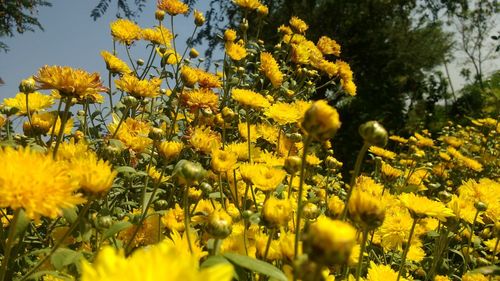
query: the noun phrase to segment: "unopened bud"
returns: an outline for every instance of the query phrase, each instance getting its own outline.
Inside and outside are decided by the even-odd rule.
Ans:
[[[165,15],[165,11],[161,10],[156,10],[155,14],[155,18],[159,21],[163,21]]]
[[[368,144],[380,147],[385,147],[388,141],[388,133],[382,125],[376,121],[369,121],[359,126],[359,133],[362,137]]]
[[[29,78],[22,80],[19,86],[19,91],[23,93],[28,94],[34,92],[36,88],[35,87],[35,80],[32,78],[34,77],[29,77]]]
[[[162,129],[158,128],[151,128],[149,132],[148,137],[152,139],[153,140],[161,140],[163,137],[164,133]]]
[[[203,25],[205,21],[205,17],[204,17],[203,13],[199,12],[201,11],[195,10],[194,13],[195,23],[196,27],[197,25],[198,27]]]
[[[231,234],[232,230],[232,218],[223,210],[217,210],[219,211],[214,211],[209,215],[207,225],[207,232],[216,238],[221,239],[225,238]]]
[[[189,54],[190,58],[195,58],[199,56],[199,52],[194,48],[191,48]]]
[[[293,175],[299,171],[301,167],[302,161],[302,159],[298,156],[290,156],[285,159],[284,168],[289,174]]]

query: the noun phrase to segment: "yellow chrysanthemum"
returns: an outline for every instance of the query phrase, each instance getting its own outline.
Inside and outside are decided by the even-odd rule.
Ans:
[[[235,153],[229,150],[224,150],[216,149],[211,152],[211,166],[213,170],[217,173],[226,172],[231,171],[235,166],[238,160],[238,155]]]
[[[171,46],[171,41],[173,38],[171,31],[163,26],[159,26],[159,27],[144,29],[141,31],[141,35],[142,39],[146,40],[158,45],[163,45],[169,47]]]
[[[118,19],[110,24],[111,34],[114,40],[124,44],[129,45],[134,41],[140,39],[141,33],[141,28],[133,22],[127,19]]]
[[[218,149],[221,144],[221,139],[220,135],[213,131],[208,127],[196,127],[193,132],[190,138],[190,142],[197,151],[200,151],[208,154],[214,149]]]
[[[128,93],[133,96],[137,98],[153,98],[159,96],[160,93],[161,79],[156,77],[149,80],[139,80],[136,76],[132,75],[124,75],[119,79],[115,81],[117,88]]]
[[[338,66],[334,63],[327,60],[322,59],[314,64],[314,67],[323,72],[327,74],[329,78],[333,78],[332,77],[337,75],[338,73]]]
[[[262,52],[260,56],[260,58],[261,64],[260,69],[269,80],[270,80],[273,87],[280,87],[283,81],[283,74],[280,70],[278,64],[271,54],[266,52]]]
[[[286,175],[286,172],[280,169],[273,168],[265,165],[256,165],[246,164],[241,166],[240,167],[240,172],[243,178],[252,183],[258,188],[264,191],[271,191],[275,190],[278,186],[284,179]]]
[[[258,0],[233,0],[233,2],[237,5],[242,8],[253,10],[258,8],[261,4]]]
[[[232,98],[239,103],[244,106],[246,106],[258,109],[263,108],[269,107],[270,105],[269,101],[263,96],[257,93],[250,90],[236,88],[232,90]]]
[[[394,159],[397,155],[397,154],[391,151],[375,146],[370,146],[369,151],[370,152],[378,156],[389,159]]]
[[[383,175],[389,178],[396,178],[402,175],[403,173],[404,172],[400,170],[391,166],[391,165],[383,161],[382,162],[381,171]]]
[[[226,147],[227,150],[236,153],[238,157],[238,160],[243,161],[249,160],[248,159],[248,143],[246,142],[238,142],[240,143],[235,143],[227,144]],[[254,159],[258,158],[261,152],[260,148],[255,146],[255,144],[251,144],[251,158]]]
[[[293,30],[297,33],[303,34],[309,28],[308,26],[304,21],[297,17],[293,16],[290,20],[289,23]]]
[[[23,123],[23,132],[27,135],[42,135],[51,134],[54,130],[54,135],[58,135],[61,128],[61,119],[56,112],[45,112],[41,113],[36,113],[31,116],[31,124],[28,120]],[[66,134],[70,134],[73,127],[73,119],[71,118],[66,121],[63,133]]]
[[[178,0],[158,0],[157,8],[166,12],[170,15],[174,16],[180,14],[186,14],[189,10],[189,6],[186,4]]]
[[[480,273],[477,273],[469,272],[463,275],[461,280],[464,281],[487,281],[488,279],[489,278]]]
[[[9,207],[15,210],[21,208],[23,208],[29,218],[37,220],[42,216],[53,218],[62,215],[62,209],[67,208],[71,208],[86,201],[80,195],[75,193],[78,188],[78,182],[68,176],[68,168],[64,163],[53,160],[52,156],[31,151],[29,148],[24,148],[14,149],[9,147],[0,150],[0,197],[0,207],[3,208]]]
[[[211,90],[207,88],[198,89],[183,91],[181,95],[180,94],[180,99],[185,106],[189,108],[193,113],[200,109],[210,109],[214,112],[217,111],[219,99],[218,95]]]
[[[389,139],[402,144],[406,144],[408,141],[408,140],[402,137],[395,135],[391,135],[389,138]]]
[[[133,119],[134,118],[128,118],[123,122],[119,128],[118,127],[118,120],[109,125],[110,133],[115,135],[115,131],[118,128],[118,131],[115,137],[125,144],[125,146],[133,150],[138,152],[142,151],[152,143],[152,140],[148,136],[150,129],[150,125],[147,123]]]
[[[341,48],[339,44],[334,40],[326,36],[321,36],[317,43],[318,50],[319,48],[323,54],[328,55],[332,55],[339,56]]]
[[[77,144],[73,139],[69,142],[63,142],[61,143],[57,152],[56,158],[59,160],[69,160],[77,158],[85,158],[89,157],[90,154],[96,154],[91,150],[90,150],[86,142],[84,141],[79,141]]]
[[[42,111],[45,109],[50,108],[54,103],[53,97],[37,92],[33,92],[28,95],[28,106],[31,115],[35,112]],[[26,94],[22,93],[18,93],[14,98],[8,98],[4,99],[3,105],[6,106],[19,109],[17,113],[19,115],[27,115],[26,100]]]
[[[37,89],[53,89],[58,91],[61,96],[68,97],[84,98],[90,95],[96,95],[100,92],[106,92],[107,90],[101,83],[99,73],[92,73],[92,74],[80,69],[76,69],[66,66],[48,66],[46,65],[40,69],[34,79],[37,83]]]
[[[414,215],[412,216],[421,217],[428,216],[436,218],[442,221],[446,221],[446,218],[449,217],[454,216],[453,211],[445,206],[443,203],[429,199],[429,198],[416,195],[413,193],[404,193],[399,196],[400,202]]]
[[[117,173],[108,162],[97,158],[96,154],[88,154],[88,157],[80,157],[70,160],[69,166],[71,170],[70,175],[76,179],[83,190],[93,193],[100,193],[105,192],[110,189]]]
[[[221,88],[222,84],[221,85],[220,77],[214,74],[207,72],[204,71],[200,69],[196,68],[198,79],[198,83],[201,88]]]
[[[302,126],[304,130],[318,139],[323,140],[330,138],[334,135],[341,125],[338,113],[336,109],[328,105],[327,101],[323,100],[320,100],[313,103],[305,113],[304,118],[302,122]]]
[[[398,272],[394,271],[389,265],[378,265],[376,264],[372,261],[370,261],[370,267],[367,274],[366,281],[396,281],[398,276]],[[404,281],[408,280],[402,277],[398,280]]]
[[[226,29],[224,33],[224,40],[227,42],[232,42],[236,40],[237,36],[237,34],[235,30],[231,29]]]
[[[167,161],[176,158],[180,153],[184,147],[184,144],[180,142],[172,141],[167,141],[160,143],[158,146],[158,150],[162,157],[164,157]]]
[[[162,58],[162,63],[164,60],[164,63],[171,65],[175,65],[179,63],[179,61],[180,63],[182,58],[180,54],[176,52],[172,49],[167,49],[166,51],[162,52],[163,51],[159,48],[156,49],[156,50]]]
[[[102,51],[101,54],[106,64],[107,69],[111,72],[113,73],[130,74],[132,71],[125,62],[120,59],[109,52],[107,51]]]
[[[184,217],[184,210],[176,203],[174,208],[172,208],[166,211],[165,215],[163,215],[161,220],[167,229],[182,232],[185,230]]]
[[[247,52],[243,42],[232,42],[228,41],[225,45],[226,54],[233,60],[235,61],[239,61],[246,57],[247,56]]]
[[[262,213],[264,219],[267,224],[271,227],[278,227],[287,225],[288,221],[292,218],[293,213],[293,209],[290,201],[285,199],[278,199],[274,197],[270,197],[270,198],[266,200],[263,206]]]

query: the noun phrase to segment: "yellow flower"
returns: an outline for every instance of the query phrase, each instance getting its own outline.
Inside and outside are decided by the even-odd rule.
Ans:
[[[181,60],[182,58],[180,54],[176,52],[172,49],[169,49],[164,52],[161,51],[160,48],[156,48],[157,52],[159,53],[162,58],[162,63],[163,61],[167,64],[173,65],[177,64],[182,61]]]
[[[219,134],[213,131],[208,127],[195,127],[193,132],[190,138],[190,142],[197,151],[200,151],[208,154],[214,149],[218,149],[221,145],[221,138]]]
[[[350,216],[354,222],[361,226],[362,229],[367,230],[372,230],[379,227],[383,222],[385,218],[385,209],[386,207],[380,199],[374,196],[371,193],[362,191],[358,188],[355,188],[352,193],[351,197],[348,203],[348,211]]]
[[[303,112],[299,111],[299,110],[295,104],[286,103],[282,102],[277,102],[269,107],[264,111],[264,115],[271,118],[275,121],[280,125],[284,125],[298,122],[303,116]]]
[[[107,90],[101,83],[99,73],[92,73],[92,74],[80,69],[76,69],[66,66],[45,66],[40,69],[38,73],[34,78],[37,83],[37,89],[53,89],[58,91],[61,96],[66,97],[84,98],[90,95],[96,95],[100,92],[106,92]]]
[[[198,83],[201,88],[221,88],[221,84],[220,77],[214,74],[206,72],[200,69],[196,68],[195,70],[196,70],[198,78]]]
[[[27,121],[23,123],[23,130],[26,135],[39,135],[37,134],[45,135],[52,132],[54,125],[54,135],[58,135],[61,128],[61,119],[56,112],[45,112],[41,113],[36,113],[31,116],[31,123]],[[63,133],[66,134],[70,134],[73,126],[73,119],[68,119],[65,125]]]
[[[253,10],[259,7],[262,4],[257,0],[233,0],[234,3],[240,7],[243,8],[251,10]]]
[[[404,172],[400,170],[391,166],[392,165],[385,163],[387,162],[382,161],[382,164],[381,171],[383,175],[389,178],[396,178],[402,175],[403,173]]]
[[[283,74],[280,70],[278,64],[271,54],[266,52],[262,52],[260,56],[261,64],[260,69],[269,80],[270,78],[271,84],[272,82],[273,87],[280,87],[283,81]]]
[[[163,183],[167,182],[170,178],[170,176],[166,176],[165,174],[161,175],[163,174],[159,171],[153,166],[151,166],[148,172],[148,175],[157,183]]]
[[[235,30],[231,29],[226,29],[224,33],[224,40],[227,42],[232,42],[236,40],[237,36],[237,34]]]
[[[159,96],[160,93],[161,79],[156,77],[149,80],[140,80],[135,76],[126,74],[119,79],[115,81],[117,88],[128,93],[133,96],[137,98],[153,98]]]
[[[290,19],[289,23],[293,30],[297,33],[303,34],[308,29],[308,25],[302,20],[299,18],[294,16]]]
[[[232,42],[228,41],[225,45],[226,53],[232,60],[237,61],[241,60],[247,56],[247,53],[243,42]]]
[[[266,249],[269,238],[269,236],[263,233],[258,232],[255,237],[256,257],[260,259],[264,259]],[[270,261],[280,260],[282,257],[281,248],[282,250],[281,244],[280,246],[279,240],[272,239],[268,251],[266,259]]]
[[[416,145],[420,147],[434,147],[434,142],[432,139],[425,137],[418,133],[414,133],[414,135],[417,140]]]
[[[486,276],[480,273],[475,273],[469,272],[464,275],[463,275],[461,280],[464,281],[487,281],[488,279]]]
[[[389,159],[394,159],[397,155],[397,154],[391,151],[375,146],[370,146],[369,151],[370,152],[378,156]]]
[[[410,229],[411,229],[412,221],[411,217],[407,211],[403,209],[399,210],[398,208],[398,212],[393,211],[389,212],[384,221],[381,227],[375,232],[380,236],[382,245],[385,249],[394,250],[402,250],[402,245],[408,241]]]
[[[163,157],[168,161],[174,159],[179,156],[180,153],[184,147],[184,144],[180,142],[172,141],[166,141],[162,143],[158,146],[158,150],[162,157]]]
[[[328,205],[327,205],[329,213],[329,216],[335,218],[342,214],[344,207],[344,202],[337,196],[336,195],[332,195],[329,199],[328,201]]]
[[[408,141],[408,140],[402,137],[395,135],[391,135],[389,138],[389,139],[402,144],[406,144]]]
[[[259,165],[254,169],[250,171],[246,170],[240,170],[242,177],[250,178],[251,182],[258,188],[263,191],[274,191],[278,186],[284,179],[286,175],[286,172],[280,169],[270,167],[263,165]],[[244,176],[243,174],[247,174]]]
[[[50,108],[54,103],[54,99],[50,96],[37,92],[33,92],[28,95],[28,106],[31,115],[35,112],[42,111],[45,109]],[[27,115],[26,100],[26,94],[22,93],[18,93],[14,98],[8,98],[4,99],[3,105],[6,106],[19,109],[17,113],[19,115]]]
[[[351,96],[355,96],[357,92],[357,88],[355,82],[354,84],[353,80],[341,80],[341,85],[344,91]]]
[[[170,15],[173,16],[180,14],[186,14],[189,10],[189,6],[186,4],[178,0],[158,0],[157,8],[166,12]]]
[[[52,156],[31,151],[29,148],[22,148],[14,149],[10,147],[0,149],[0,196],[0,208],[4,208],[9,207],[15,210],[21,208],[23,208],[29,218],[37,220],[42,216],[53,218],[62,215],[62,209],[67,208],[71,208],[86,201],[80,195],[75,193],[78,188],[78,182],[68,176],[68,170],[67,166],[60,162],[53,160]]]
[[[204,17],[203,13],[197,10],[194,10],[194,15],[195,25],[197,26],[201,26],[203,25],[205,21],[205,17]]]
[[[307,236],[304,247],[310,253],[309,257],[315,260],[324,262],[329,265],[334,264],[345,264],[349,259],[352,249],[356,242],[356,229],[348,223],[338,220],[332,220],[321,215],[316,222],[311,224]]]
[[[69,166],[71,170],[70,175],[76,179],[83,190],[93,193],[102,193],[108,191],[111,187],[115,177],[116,177],[117,173],[108,162],[97,158],[96,154],[88,154],[88,157],[80,157],[70,160]]]
[[[428,216],[436,218],[442,221],[446,221],[446,218],[449,217],[454,216],[453,211],[445,206],[442,202],[434,201],[426,197],[416,195],[413,193],[404,193],[399,196],[399,199],[403,206],[407,208],[414,217],[419,217]]]
[[[333,78],[332,77],[337,75],[338,73],[338,66],[334,63],[323,59],[318,62],[314,64],[314,68],[315,67],[320,70],[327,74],[328,74],[329,78]]]
[[[238,130],[240,135],[244,140],[248,140],[248,131],[247,124],[246,122],[242,122],[238,124]],[[250,140],[251,142],[255,142],[260,136],[261,138],[260,134],[257,129],[257,126],[253,124],[250,124]]]
[[[332,55],[339,56],[341,48],[339,44],[334,40],[326,36],[321,36],[317,43],[318,50],[319,48],[321,52],[326,55]]]
[[[226,150],[214,149],[211,153],[211,166],[214,171],[214,172],[218,173],[231,171],[234,167],[236,164],[238,160],[238,155],[230,150]]]
[[[234,88],[232,91],[232,98],[239,103],[244,106],[252,107],[253,108],[257,109],[269,107],[270,105],[269,101],[263,96],[257,93],[250,90],[244,89]]]
[[[136,250],[130,257],[126,258],[122,252],[117,252],[113,247],[109,246],[104,247],[99,253],[93,264],[84,261],[82,268],[82,281],[134,280],[153,281],[153,280],[192,281],[198,280],[213,281],[230,281],[233,276],[233,267],[229,264],[224,264],[216,265],[203,269],[199,269],[199,260],[188,251],[184,251],[176,247],[172,242],[165,241],[156,245]]]
[[[218,105],[219,99],[218,95],[211,90],[207,88],[198,89],[183,91],[181,95],[180,94],[180,99],[183,105],[187,106],[191,112],[195,112],[200,109],[210,109],[215,113],[218,109]]]
[[[113,73],[130,74],[132,71],[125,62],[121,60],[117,57],[107,51],[101,51],[101,55],[103,58],[106,64],[106,66],[109,71]]]
[[[341,124],[339,119],[339,115],[336,109],[328,105],[328,103],[324,100],[318,100],[312,104],[306,112],[304,118],[302,122],[302,126],[305,130],[307,132],[312,135],[317,139],[324,140],[332,137],[340,127]]]
[[[368,270],[366,281],[396,281],[398,276],[398,272],[394,271],[389,265],[377,265],[372,261],[370,261],[370,267]],[[402,277],[398,280],[404,281],[408,280]]]
[[[171,41],[173,38],[171,31],[163,26],[159,26],[159,27],[144,29],[141,31],[141,35],[142,39],[146,40],[158,45],[163,45],[169,47],[171,46]]]
[[[140,39],[141,33],[141,28],[137,25],[131,21],[127,19],[118,19],[110,24],[111,32],[113,39],[127,45],[131,45],[133,41]]]
[[[174,230],[179,232],[183,232],[185,230],[184,217],[184,210],[176,203],[174,208],[172,208],[166,211],[165,215],[162,216],[162,223],[170,230]]]
[[[68,160],[68,161],[75,158],[85,158],[89,157],[90,154],[94,154],[94,152],[90,150],[86,142],[84,141],[80,141],[76,143],[73,139],[69,142],[62,142],[60,145],[56,156],[57,160]]]
[[[271,227],[277,227],[286,226],[289,220],[292,218],[293,212],[292,206],[289,200],[283,199],[278,199],[272,196],[266,200],[263,206],[262,213],[264,219],[267,224]]]
[[[125,144],[125,146],[135,151],[140,152],[142,151],[152,143],[152,141],[148,136],[150,129],[150,124],[140,121],[134,119],[129,117],[123,122],[119,128],[117,119],[116,121],[109,125],[110,133],[115,135],[115,130],[118,128],[118,132],[116,134],[116,138]]]
[[[7,118],[2,114],[0,114],[0,128],[2,128],[5,124],[7,122]]]
[[[238,142],[240,143],[235,143],[227,144],[226,147],[227,150],[233,152],[237,154],[238,160],[243,161],[249,160],[248,159],[248,143],[246,142]],[[251,155],[252,159],[254,159],[258,158],[261,151],[259,147],[255,147],[255,144],[251,144]]]

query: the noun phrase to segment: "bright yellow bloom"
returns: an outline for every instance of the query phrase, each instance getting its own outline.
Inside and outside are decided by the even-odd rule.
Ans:
[[[394,159],[397,155],[397,154],[391,151],[375,146],[370,146],[369,151],[370,152],[378,156],[389,159]]]
[[[269,80],[270,78],[271,84],[272,82],[273,87],[280,87],[283,81],[283,74],[280,70],[278,64],[271,54],[266,52],[262,52],[260,56],[261,64],[260,69]]]
[[[181,78],[183,82],[186,87],[192,88],[197,81],[198,79],[198,77],[197,73],[194,68],[184,65],[181,69]]]
[[[305,130],[307,132],[312,135],[317,139],[324,140],[332,137],[340,127],[341,123],[339,119],[339,115],[336,109],[328,105],[328,103],[324,100],[318,100],[312,104],[306,112],[304,118],[302,122],[302,126]]]
[[[111,34],[113,39],[121,43],[128,45],[132,44],[133,41],[140,39],[141,33],[141,28],[133,22],[127,19],[119,19],[111,23],[110,22]]]
[[[461,280],[464,281],[487,281],[488,279],[489,278],[480,273],[475,273],[469,272],[464,275],[463,275]]]
[[[181,95],[180,94],[180,99],[183,105],[187,106],[191,112],[195,112],[201,109],[209,109],[213,111],[211,112],[216,112],[218,108],[219,99],[218,95],[211,90],[207,88],[202,88],[198,89],[190,90],[183,91]]]
[[[200,69],[196,68],[198,79],[198,83],[201,88],[221,88],[221,84],[220,77],[214,74],[206,72]]]
[[[333,195],[329,198],[327,207],[328,205],[329,216],[335,218],[342,214],[344,206],[344,202],[337,196],[335,195]]]
[[[166,211],[165,215],[162,216],[162,222],[165,226],[167,228],[170,230],[174,230],[179,232],[183,232],[185,230],[184,217],[184,210],[176,203],[174,208],[172,208]]]
[[[338,74],[338,66],[334,63],[324,59],[314,64],[314,68],[315,67],[328,75],[330,79]]]
[[[257,109],[269,107],[270,105],[269,101],[263,96],[253,91],[245,89],[234,88],[232,91],[232,98],[239,103],[244,106],[252,107],[253,108]]]
[[[26,135],[44,135],[52,133],[53,128],[55,125],[54,131],[54,135],[58,135],[61,127],[61,119],[56,112],[44,112],[42,113],[36,113],[31,116],[31,125],[29,121],[25,121],[23,124],[23,130]],[[70,134],[73,126],[73,118],[68,119],[65,125],[63,133],[66,134]]]
[[[345,264],[349,259],[352,249],[356,242],[356,229],[348,223],[338,220],[332,220],[321,215],[316,222],[311,224],[307,236],[307,246],[304,247],[309,248],[310,256],[314,259],[323,261],[327,264]]]
[[[90,154],[96,154],[91,150],[90,150],[86,142],[84,141],[80,141],[76,143],[73,139],[69,142],[62,142],[60,145],[56,156],[58,160],[68,160],[68,161],[75,158],[85,158],[89,157]]]
[[[248,140],[248,131],[247,124],[246,122],[242,122],[238,124],[238,130],[240,135],[244,140]],[[250,124],[250,140],[251,142],[255,142],[260,136],[261,138],[260,134],[257,129],[257,126],[253,124]]]
[[[248,175],[248,171],[245,172],[247,173],[246,177],[250,177],[253,184],[258,188],[263,191],[271,191],[275,190],[278,186],[284,179],[286,175],[286,172],[280,169],[273,168],[268,166],[259,165],[257,169],[250,171],[250,175]],[[240,170],[243,177],[243,170]]]
[[[189,10],[189,6],[186,4],[178,0],[158,0],[157,7],[157,8],[166,12],[170,15],[174,16],[180,14],[186,14]]]
[[[389,265],[377,265],[372,261],[370,261],[370,267],[367,274],[366,281],[395,281],[397,280],[398,272],[394,271]],[[408,280],[402,277],[398,280],[404,281]]]
[[[130,74],[132,71],[125,62],[120,59],[109,52],[107,51],[101,51],[101,55],[103,58],[106,64],[107,69],[111,72],[113,73]]]
[[[230,150],[226,150],[214,149],[211,153],[211,166],[213,170],[217,173],[226,172],[231,171],[235,166],[238,160],[238,155]]]
[[[414,135],[417,140],[416,145],[420,147],[434,147],[434,142],[432,139],[425,137],[422,135],[418,133],[414,133]]]
[[[172,49],[168,49],[164,52],[162,53],[160,50],[160,48],[156,48],[157,51],[162,58],[162,62],[163,61],[167,64],[171,65],[175,65],[179,63],[179,61],[180,63],[182,58],[180,54],[176,52]]]
[[[403,173],[404,172],[400,170],[391,166],[392,165],[385,163],[387,162],[382,161],[382,164],[381,171],[383,175],[389,178],[396,178],[402,175]]]
[[[293,16],[290,20],[289,23],[293,30],[297,33],[303,34],[309,28],[308,26],[304,21],[297,17]]]
[[[150,80],[139,80],[136,76],[132,75],[124,75],[119,79],[115,81],[117,88],[128,93],[133,96],[137,98],[153,98],[159,96],[160,92],[160,87],[162,82],[160,78],[155,77]]]
[[[124,121],[118,129],[115,137],[125,144],[125,146],[135,151],[140,152],[142,151],[152,143],[152,141],[148,136],[150,129],[150,124],[140,121],[134,119],[129,117]],[[118,121],[116,120],[111,124],[109,125],[110,133],[114,134],[116,129],[118,125]]]
[[[194,12],[194,21],[196,26],[201,26],[203,25],[205,21],[205,17],[204,17],[203,13],[195,9]]]
[[[86,201],[80,195],[75,193],[78,188],[78,182],[68,176],[68,168],[64,163],[53,160],[52,156],[31,151],[29,148],[24,148],[14,149],[10,147],[0,149],[0,196],[0,207],[3,208],[9,207],[15,210],[19,208],[23,208],[29,218],[37,220],[42,216],[53,218],[62,215],[62,209],[67,208],[71,208]]]
[[[416,195],[413,193],[404,193],[399,196],[399,199],[403,206],[404,206],[412,213],[414,217],[419,217],[428,216],[436,218],[442,221],[446,221],[446,218],[449,217],[454,216],[453,211],[445,206],[442,202],[434,201],[426,197]]]
[[[40,69],[38,73],[34,78],[37,83],[37,89],[53,89],[58,91],[61,96],[68,97],[84,98],[90,95],[96,95],[100,92],[106,92],[107,90],[101,83],[99,73],[92,73],[92,74],[80,69],[76,69],[66,66],[45,66]]]
[[[228,41],[225,45],[226,53],[231,59],[235,61],[239,61],[246,57],[247,53],[243,42],[232,42]]]
[[[258,0],[233,0],[234,3],[240,7],[243,8],[251,10],[257,9],[261,4]]]
[[[174,159],[179,156],[180,153],[184,147],[184,145],[182,142],[172,141],[166,141],[161,143],[158,147],[158,150],[162,157],[163,157],[168,161]]]
[[[141,35],[142,39],[146,40],[158,45],[163,45],[169,47],[171,46],[171,41],[173,38],[171,31],[163,26],[158,27],[145,29],[141,30]]]
[[[224,264],[216,265],[200,270],[198,258],[186,251],[177,248],[172,242],[165,241],[156,245],[145,248],[139,249],[133,253],[130,257],[125,258],[123,253],[117,253],[113,247],[109,246],[103,248],[97,256],[93,264],[86,262],[83,263],[82,272],[82,281],[140,280],[147,281],[159,280],[188,281],[202,280],[209,281],[231,281],[233,274],[233,267],[229,264]]]
[[[354,84],[353,80],[341,80],[341,85],[344,91],[351,96],[355,96],[357,92],[357,88],[355,82]]]
[[[264,259],[266,249],[269,237],[268,235],[260,232],[255,235],[255,237],[256,257],[260,259]],[[266,259],[270,261],[274,261],[279,260],[283,257],[282,256],[281,250],[282,248],[279,242],[279,240],[271,239],[270,247],[269,247]]]
[[[35,112],[42,111],[45,109],[50,108],[54,103],[53,97],[37,92],[33,92],[28,95],[28,106],[31,115]],[[3,105],[6,106],[19,109],[17,113],[19,115],[27,115],[26,100],[26,94],[22,93],[18,93],[14,98],[8,98],[4,99]]]
[[[298,122],[302,118],[303,114],[295,104],[286,103],[282,102],[277,102],[269,107],[264,111],[264,115],[271,118],[275,121],[280,125],[284,125]]]
[[[2,114],[0,114],[0,128],[2,128],[5,124],[7,120],[7,118]]]
[[[350,216],[354,222],[361,226],[362,229],[368,230],[372,230],[379,227],[383,222],[385,218],[385,209],[386,207],[380,199],[374,196],[371,193],[362,191],[358,188],[355,188],[352,193],[351,197],[348,203],[348,211]]]
[[[213,131],[208,127],[196,127],[190,137],[190,142],[197,151],[200,151],[208,154],[214,149],[218,149],[221,145],[221,138],[219,134]]]
[[[87,192],[96,193],[102,193],[108,191],[111,187],[115,177],[116,177],[117,173],[112,167],[109,162],[97,158],[96,154],[88,154],[88,157],[80,157],[70,160],[69,166],[71,170],[70,175],[78,181],[81,188]]]
[[[267,224],[271,227],[277,227],[286,226],[288,222],[292,217],[293,213],[293,209],[291,204],[289,200],[283,199],[278,199],[272,196],[266,200],[263,206],[262,213],[264,219]]]
[[[410,231],[412,223],[412,219],[410,215],[406,210],[402,209],[401,210],[397,209],[399,211],[393,211],[389,212],[384,221],[382,225],[377,231],[377,235],[380,235],[381,241],[382,246],[387,249],[392,250],[402,250],[402,245],[408,241]]]
[[[224,33],[224,40],[227,42],[232,42],[236,40],[237,36],[237,34],[235,30],[231,29],[226,29]]]
[[[339,44],[334,40],[326,36],[321,36],[317,43],[318,50],[319,48],[323,54],[328,55],[332,55],[339,56],[341,48]]]
[[[395,135],[391,135],[389,138],[389,139],[402,144],[406,144],[408,141],[408,140],[402,137]]]

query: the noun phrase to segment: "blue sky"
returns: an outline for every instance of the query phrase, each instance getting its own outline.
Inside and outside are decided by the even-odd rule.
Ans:
[[[51,7],[42,7],[39,11],[39,20],[46,31],[29,32],[22,34],[18,34],[11,38],[1,38],[1,40],[9,46],[10,51],[6,53],[0,51],[0,76],[5,83],[0,89],[0,99],[13,96],[18,92],[18,85],[21,80],[37,73],[38,69],[44,65],[65,65],[86,70],[90,72],[100,72],[103,79],[108,76],[105,65],[100,55],[101,50],[112,50],[113,45],[109,27],[109,23],[116,19],[116,0],[109,8],[105,16],[94,22],[90,16],[90,12],[98,2],[97,0],[88,1],[80,0],[54,0]],[[180,15],[175,17],[174,28],[179,37],[177,41],[177,47],[180,51],[184,50],[187,37],[191,35],[194,27],[192,14],[186,17]],[[151,27],[158,23],[153,16],[156,9],[156,1],[149,1],[143,12],[136,20],[138,24],[143,28]],[[149,52],[141,45],[132,49],[132,57],[136,59],[143,58],[146,62]],[[198,1],[196,8],[204,13],[208,8],[208,1]],[[127,60],[125,50],[121,45],[117,50],[120,58]]]

